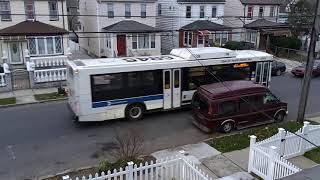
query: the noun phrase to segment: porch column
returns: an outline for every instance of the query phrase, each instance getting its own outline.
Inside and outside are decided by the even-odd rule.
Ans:
[[[111,34],[110,38],[111,40],[111,52],[112,50],[111,55],[112,57],[116,57],[114,46],[114,38],[115,40],[114,36],[115,38],[115,34]]]
[[[6,51],[4,49],[3,52],[2,63],[8,63],[8,56]]]
[[[179,31],[179,46],[180,48],[184,47],[184,31],[180,30]]]
[[[192,48],[197,47],[198,33],[196,32],[192,32],[193,36],[192,37],[192,45],[191,46]]]

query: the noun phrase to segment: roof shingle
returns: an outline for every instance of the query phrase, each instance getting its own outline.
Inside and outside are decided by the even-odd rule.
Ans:
[[[229,29],[231,28],[220,24],[219,24],[206,20],[198,20],[196,21],[195,21],[180,28],[182,30],[192,30],[190,31],[197,30],[222,30]]]
[[[119,22],[103,28],[106,32],[117,33],[117,32],[128,33],[139,33],[144,32],[148,33],[155,32],[161,32],[161,30],[154,27],[143,24],[132,20],[124,20]]]
[[[283,5],[287,4],[287,0],[240,0],[242,4],[251,4],[256,5],[254,4],[259,5]]]
[[[265,19],[258,19],[248,24],[244,25],[245,28],[270,28],[279,27],[277,28],[281,27],[286,28],[284,27],[289,27],[289,25],[281,23],[280,23],[269,21]]]
[[[0,30],[0,35],[3,36],[9,36],[28,35],[44,35],[63,34],[67,34],[68,32],[67,30],[57,27],[47,24],[37,21],[24,21],[17,24]]]

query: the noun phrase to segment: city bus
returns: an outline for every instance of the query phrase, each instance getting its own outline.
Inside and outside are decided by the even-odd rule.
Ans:
[[[213,47],[206,47],[202,48],[185,48],[173,49],[169,55],[130,57],[91,59],[68,61],[67,86],[69,95],[68,102],[69,106],[73,112],[77,121],[101,121],[122,118],[133,119],[141,119],[144,113],[153,110],[169,110],[183,107],[191,104],[193,94],[200,85],[208,84],[216,82],[235,80],[244,80],[253,81],[268,87],[271,79],[271,64],[273,59],[272,55],[260,51],[246,50],[233,51],[228,49]]]

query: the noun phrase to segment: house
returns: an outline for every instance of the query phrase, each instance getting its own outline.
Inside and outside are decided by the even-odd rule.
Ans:
[[[252,44],[255,48],[263,50],[267,48],[270,37],[275,36],[286,36],[290,35],[289,26],[285,23],[288,15],[287,8],[289,1],[285,0],[226,0],[225,11],[225,15],[228,16],[224,19],[226,25],[233,27],[233,31],[234,31],[232,39],[235,41],[243,41]]]
[[[79,25],[80,26],[78,21],[79,17],[79,0],[67,0],[66,3],[68,19],[68,29],[71,31],[76,31],[79,29]]]
[[[215,45],[220,46],[230,40],[231,36],[228,35],[229,28],[223,25],[223,18],[219,18],[224,16],[224,6],[225,0],[158,0],[157,11],[157,28],[163,29],[165,31],[162,36],[162,53],[169,53],[173,48],[182,47],[196,47],[213,46]]]
[[[88,1],[84,0],[80,0],[79,4],[80,14],[81,14],[80,21],[82,28],[82,32],[78,32],[79,36],[79,41],[80,47],[89,53],[99,57],[112,57],[135,56],[160,55],[160,34],[161,30],[155,27],[156,23],[156,0],[147,0],[143,1],[137,0],[129,0],[125,1],[119,0],[92,0]],[[95,15],[93,16],[83,16],[85,15]]]
[[[61,68],[61,65],[65,65],[67,58],[68,37],[67,22],[66,12],[66,0],[3,0],[0,3],[1,24],[0,22],[0,65],[5,63],[4,67],[8,67],[7,72],[11,72],[11,74],[4,85],[13,86],[8,89],[21,89],[40,86],[40,84],[33,84],[38,82],[35,76],[38,72],[43,75],[49,70],[38,71],[43,68],[49,69],[53,68]],[[27,68],[30,62],[36,66],[28,69]],[[59,73],[63,72],[59,69]]]

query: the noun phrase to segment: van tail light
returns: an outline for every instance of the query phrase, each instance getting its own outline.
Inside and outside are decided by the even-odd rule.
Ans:
[[[209,103],[208,111],[208,115],[213,115],[215,113],[214,110],[213,106],[210,104]]]

